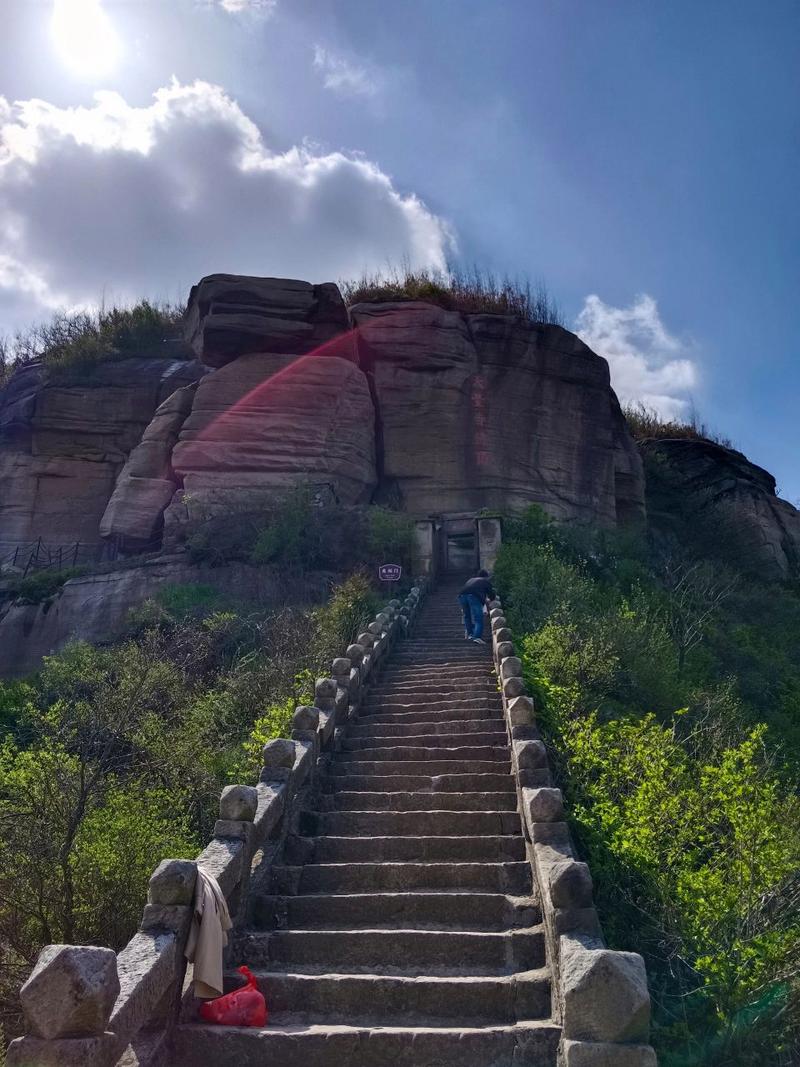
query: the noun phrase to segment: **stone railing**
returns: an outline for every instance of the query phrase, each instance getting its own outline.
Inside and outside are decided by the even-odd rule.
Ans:
[[[370,680],[395,641],[406,634],[414,622],[427,582],[423,578],[402,602],[393,599],[339,659],[333,660],[331,677],[316,680],[314,707],[298,707],[294,713],[291,739],[270,740],[263,748],[263,765],[257,786],[231,785],[223,789],[213,838],[196,860],[164,859],[152,874],[140,929],[118,954],[106,947],[47,945],[19,994],[27,1026],[27,1035],[12,1042],[7,1053],[7,1067],[114,1067],[123,1056],[123,1063],[155,1067],[163,1053],[171,1026],[180,1014],[186,974],[184,950],[192,918],[192,905],[198,866],[216,878],[228,902],[235,933],[249,920],[248,893],[251,886],[268,884],[273,862],[288,834],[295,832],[303,804],[313,786],[320,752],[337,744],[337,734],[358,710]]]
[[[538,886],[548,954],[553,977],[553,1015],[562,1028],[558,1067],[656,1067],[656,1057],[649,1041],[650,1001],[644,964],[640,954],[607,949],[593,902],[592,881],[588,866],[578,859],[565,817],[562,792],[553,786],[546,748],[536,725],[534,705],[522,676],[522,662],[515,654],[512,636],[499,599],[490,605],[493,652],[502,690],[504,710],[512,747],[512,763],[517,783],[522,823],[535,882]]]

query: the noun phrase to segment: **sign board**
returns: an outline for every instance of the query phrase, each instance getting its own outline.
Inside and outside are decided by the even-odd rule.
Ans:
[[[386,563],[379,566],[378,571],[378,576],[381,581],[399,581],[402,575],[402,565],[390,563]]]

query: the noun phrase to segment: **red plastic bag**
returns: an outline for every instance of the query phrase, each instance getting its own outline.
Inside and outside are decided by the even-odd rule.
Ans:
[[[247,978],[246,985],[216,999],[204,1002],[200,1007],[200,1015],[205,1021],[220,1025],[262,1027],[266,1025],[268,1016],[265,999],[261,992],[257,989],[256,978],[246,966],[240,966],[237,970]]]

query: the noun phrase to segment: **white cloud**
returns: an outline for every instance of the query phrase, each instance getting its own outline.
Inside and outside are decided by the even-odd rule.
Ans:
[[[373,97],[379,92],[379,80],[375,72],[342,57],[319,45],[315,45],[313,62],[315,68],[322,73],[324,87],[342,96],[360,96]]]
[[[10,104],[0,97],[0,308],[4,308],[0,332],[18,324],[35,304],[44,310],[56,303],[97,303],[105,291],[106,299],[126,300],[145,295],[174,299],[202,275],[217,271],[298,277],[320,282],[385,267],[388,261],[444,269],[451,237],[447,225],[413,195],[400,193],[376,163],[359,156],[296,145],[281,153],[270,149],[257,126],[221,87],[199,81],[187,86],[175,82],[157,91],[149,107],[132,107],[118,93],[98,92],[91,107],[60,108],[39,99]]]
[[[622,403],[641,402],[665,418],[679,418],[686,415],[689,404],[689,393],[697,385],[699,376],[696,364],[690,357],[691,345],[669,333],[661,320],[656,301],[647,294],[638,295],[629,307],[619,308],[606,304],[595,294],[587,297],[574,325],[575,331],[587,345],[609,362],[612,384]]]
[[[234,14],[242,13],[246,12],[259,14],[266,17],[272,16],[277,8],[278,0],[218,0],[220,7],[229,13]]]

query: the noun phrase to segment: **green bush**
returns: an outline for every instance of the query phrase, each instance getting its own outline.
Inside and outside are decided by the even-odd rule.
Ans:
[[[170,305],[159,305],[143,300],[129,307],[103,309],[93,312],[57,312],[50,321],[17,333],[10,340],[0,341],[0,385],[16,369],[34,361],[41,361],[50,378],[90,378],[93,370],[102,363],[133,357],[187,359],[192,358],[192,352],[182,339],[183,310]]]
[[[740,580],[721,598],[714,594],[729,578],[699,561],[673,560],[665,569],[661,545],[650,552],[640,539],[609,538],[599,531],[564,530],[535,509],[506,524],[506,537],[494,573],[509,619],[519,640],[525,673],[570,811],[575,836],[592,869],[603,926],[612,946],[644,954],[654,1000],[654,1040],[664,1067],[793,1065],[800,1038],[800,995],[796,962],[800,955],[800,805],[798,795],[796,730],[800,684],[792,653],[800,636],[800,601],[792,590]],[[785,695],[783,718],[772,708],[777,693]]]
[[[24,577],[13,580],[9,586],[9,591],[16,599],[26,604],[38,604],[54,596],[69,579],[80,576],[86,572],[86,567],[73,567],[60,570],[53,569],[44,569],[36,571]]]

